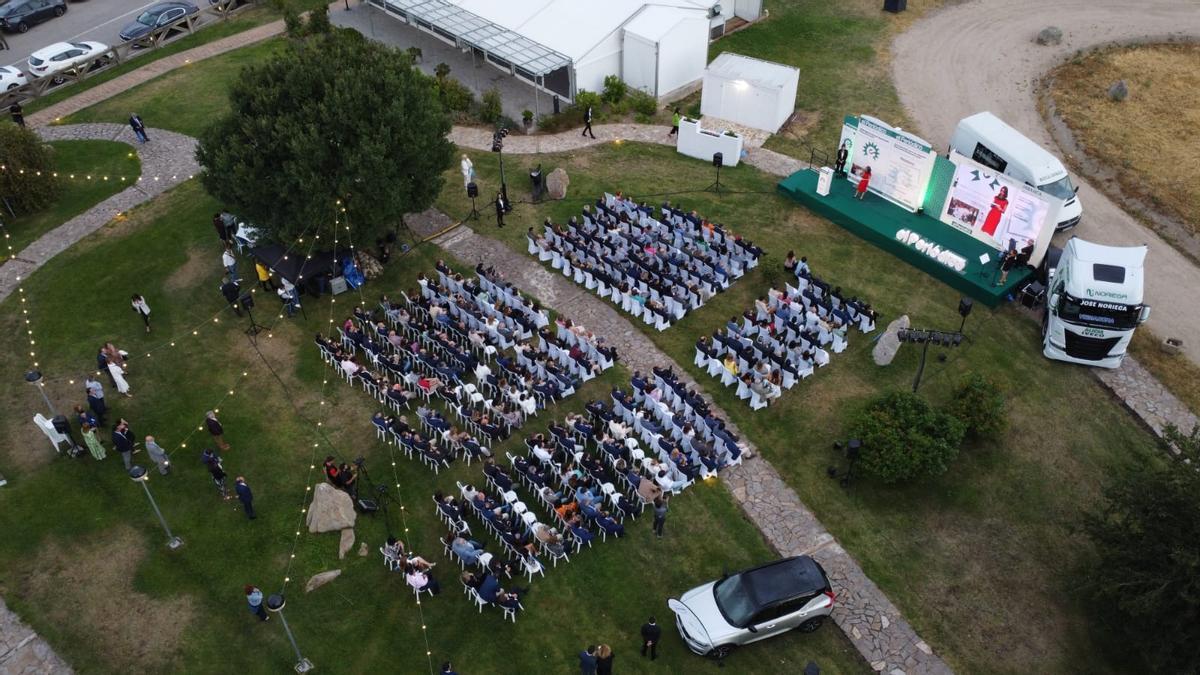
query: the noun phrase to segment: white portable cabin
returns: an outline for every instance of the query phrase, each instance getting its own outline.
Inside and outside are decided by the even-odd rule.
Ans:
[[[681,11],[677,8],[661,6],[647,6],[623,28],[624,42],[622,54],[622,72],[624,81],[631,87],[662,99],[696,82],[704,71],[707,58],[709,21],[704,13]]]
[[[703,115],[731,121],[749,127],[776,133],[794,112],[800,70],[793,67],[725,52],[711,62],[704,74],[701,110]]]

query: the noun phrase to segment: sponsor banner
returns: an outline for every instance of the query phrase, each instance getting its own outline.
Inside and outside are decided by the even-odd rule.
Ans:
[[[921,208],[933,168],[936,155],[930,145],[922,139],[869,116],[861,115],[857,120],[851,148],[851,164],[848,179],[857,184],[869,167],[872,172],[868,187],[870,191],[912,212]],[[842,142],[846,141],[849,120],[843,124]]]
[[[1032,187],[956,153],[952,153],[950,159],[957,167],[940,216],[940,220],[1001,251],[1020,250],[1032,245],[1035,252],[1034,265],[1041,257],[1041,253],[1053,232],[1053,226],[1061,201]]]

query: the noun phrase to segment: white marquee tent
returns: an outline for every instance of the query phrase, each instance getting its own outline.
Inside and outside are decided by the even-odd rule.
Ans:
[[[776,133],[794,111],[800,70],[793,67],[726,52],[719,55],[705,70],[700,113],[704,115],[731,121],[749,127]]]
[[[722,3],[718,0],[606,0],[597,3],[580,0],[369,0],[397,18],[465,50],[473,49],[489,63],[558,95],[573,99],[578,90],[602,91],[605,76],[616,75],[658,98],[702,78],[709,36],[723,29],[726,20],[736,15],[750,21],[758,18],[762,0],[738,0]]]

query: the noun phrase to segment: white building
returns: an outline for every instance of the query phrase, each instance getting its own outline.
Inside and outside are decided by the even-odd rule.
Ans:
[[[489,63],[544,90],[571,100],[580,89],[601,92],[605,76],[617,75],[631,85],[661,99],[697,83],[704,74],[709,39],[723,34],[726,22],[736,16],[751,22],[759,17],[763,0],[456,0],[370,0],[395,17],[460,48],[473,51]]]
[[[749,127],[776,133],[794,112],[800,70],[791,66],[765,61],[724,51],[704,71],[701,105],[702,115],[728,120]]]

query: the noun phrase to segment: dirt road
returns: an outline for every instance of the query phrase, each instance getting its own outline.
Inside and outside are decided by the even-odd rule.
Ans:
[[[932,13],[898,36],[892,47],[892,72],[901,100],[916,121],[918,132],[937,149],[946,146],[958,119],[988,109],[1058,156],[1062,156],[1037,112],[1035,86],[1039,78],[1080,49],[1111,42],[1162,41],[1172,36],[1200,38],[1200,0],[974,0]],[[1089,185],[1074,176],[1085,212],[1075,233],[1084,238],[1113,245],[1149,245],[1146,301],[1155,307],[1149,324],[1158,335],[1184,338],[1187,356],[1200,364],[1200,303],[1193,294],[1200,288],[1200,269],[1151,231]],[[1041,47],[1032,41],[1039,31],[1050,25],[1063,29],[1062,45]]]

